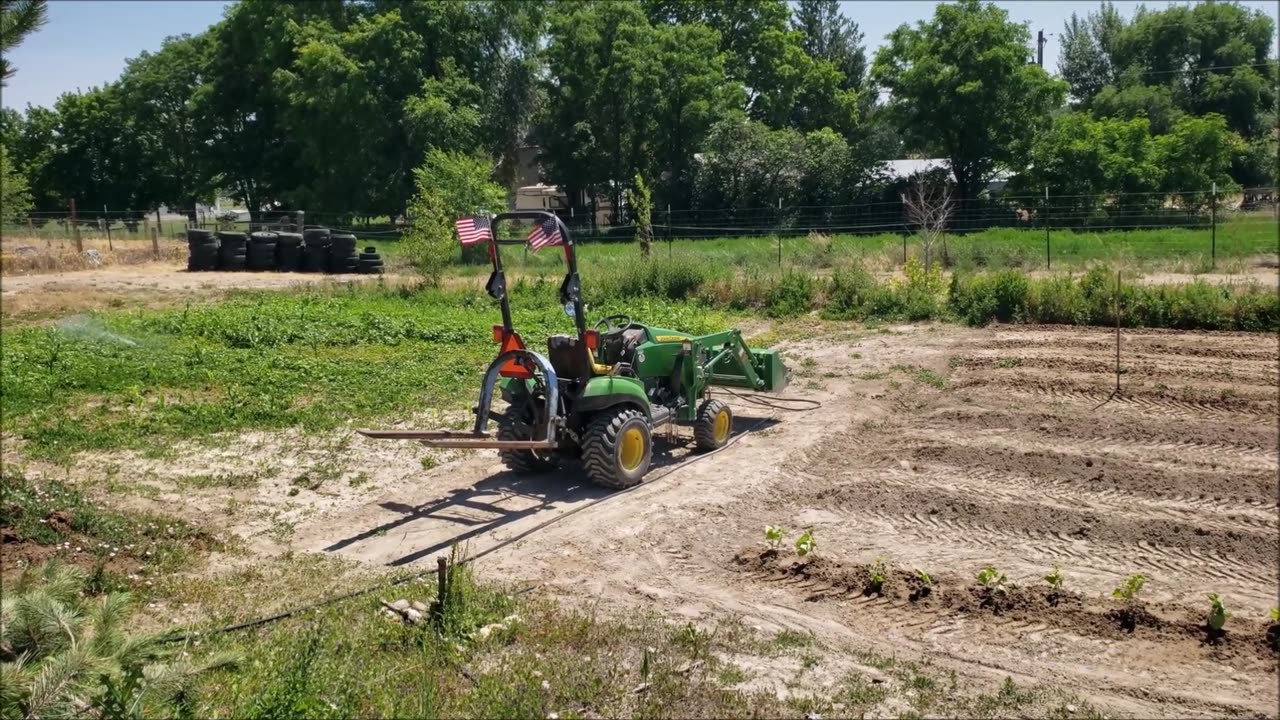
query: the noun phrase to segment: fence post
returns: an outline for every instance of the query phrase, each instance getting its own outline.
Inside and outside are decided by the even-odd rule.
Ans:
[[[72,229],[72,237],[76,247],[77,253],[83,253],[83,247],[77,222],[76,202],[73,197],[70,201],[70,218]]]
[[[1049,214],[1049,190],[1046,184],[1044,191],[1044,219],[1045,233],[1046,255],[1046,270],[1051,269],[1051,252],[1050,237]]]
[[[111,223],[108,212],[108,208],[106,204],[104,204],[103,217],[103,226],[107,235],[109,250],[113,250],[111,231],[110,225]]]
[[[782,199],[780,196],[778,199],[777,213],[775,221],[775,232],[777,239],[777,264],[780,269],[782,265],[782,236],[781,231],[782,209]]]
[[[304,234],[305,222],[305,211],[299,210],[295,212],[296,226],[296,232],[299,234]]]
[[[159,226],[157,226],[152,228],[151,238],[152,242],[153,258],[158,260],[160,256],[159,247]]]
[[[672,252],[673,240],[671,222],[671,207],[669,202],[666,207],[666,234],[668,243],[669,259],[672,257]]]
[[[156,220],[156,229],[158,234],[162,232],[161,221],[161,216],[159,207],[157,206],[155,210]]]
[[[1216,181],[1212,184],[1211,207],[1211,268],[1216,268],[1216,218],[1217,194]]]

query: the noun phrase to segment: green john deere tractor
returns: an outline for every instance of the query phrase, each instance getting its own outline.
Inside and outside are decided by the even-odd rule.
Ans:
[[[501,350],[484,375],[473,431],[360,431],[371,438],[416,440],[433,447],[496,448],[509,469],[526,474],[551,470],[564,458],[578,458],[591,481],[613,489],[638,485],[650,467],[654,432],[671,423],[692,428],[697,448],[705,452],[723,447],[730,438],[733,411],[723,402],[709,397],[710,386],[729,386],[757,392],[778,392],[785,388],[790,375],[777,351],[748,349],[736,328],[702,336],[646,325],[626,315],[605,316],[588,328],[581,296],[574,246],[568,230],[554,215],[537,210],[503,213],[492,219],[489,252],[493,268],[485,290],[500,303],[502,324],[493,326],[493,338]],[[560,288],[560,300],[576,325],[576,335],[549,336],[546,355],[527,348],[513,325],[499,247],[524,241],[497,239],[499,222],[521,220],[555,224],[560,234],[568,270]],[[490,413],[495,388],[508,406],[500,413]],[[485,431],[492,414],[497,426],[494,436]]]

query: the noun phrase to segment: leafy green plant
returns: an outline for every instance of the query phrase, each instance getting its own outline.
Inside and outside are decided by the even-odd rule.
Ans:
[[[1142,574],[1136,574],[1127,578],[1123,584],[1115,588],[1112,593],[1113,597],[1121,600],[1127,604],[1131,604],[1136,602],[1145,584],[1146,576]]]
[[[1210,610],[1208,618],[1208,624],[1211,629],[1216,632],[1220,632],[1224,625],[1230,614],[1226,609],[1220,597],[1217,593],[1209,593],[1207,597],[1210,603]]]
[[[764,530],[764,538],[769,547],[776,549],[781,543],[785,536],[785,529],[780,526],[772,525],[767,525]]]
[[[1064,578],[1060,568],[1055,565],[1050,572],[1042,577],[1053,591],[1057,592],[1062,590]]]
[[[990,591],[1003,592],[1006,588],[1006,578],[1004,574],[1000,573],[992,566],[988,566],[977,572],[976,579],[978,585]]]
[[[816,552],[817,544],[813,536],[813,532],[812,528],[808,528],[795,540],[795,548],[798,556],[804,557]]]
[[[914,572],[916,578],[922,586],[932,586],[933,580],[929,574],[923,570],[917,568]]]
[[[1280,623],[1280,608],[1271,608],[1269,611],[1269,617],[1272,623]]]
[[[867,568],[868,578],[866,586],[867,593],[880,593],[887,576],[887,570],[883,562],[880,558],[876,558]]]

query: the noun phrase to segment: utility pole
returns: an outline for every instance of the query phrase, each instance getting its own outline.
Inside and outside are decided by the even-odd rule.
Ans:
[[[1036,51],[1037,65],[1043,69],[1043,62],[1044,46],[1046,42],[1046,38],[1043,29],[1038,31],[1037,42],[1037,53]]]

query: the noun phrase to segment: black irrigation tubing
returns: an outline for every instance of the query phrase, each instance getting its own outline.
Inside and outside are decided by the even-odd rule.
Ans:
[[[206,631],[194,631],[170,635],[163,638],[163,642],[182,642],[261,627],[316,609],[437,574],[437,567],[356,590],[328,597],[312,603],[260,618]],[[692,464],[720,453],[759,428],[773,416],[759,420],[743,432],[733,437],[723,446],[715,450],[695,456],[678,464],[659,470],[657,475],[644,482],[591,501],[541,522],[533,527],[498,543],[474,555],[463,558],[458,564],[467,564],[513,544],[547,527],[568,517],[639,489],[647,487]],[[790,409],[779,407],[775,409],[790,411],[802,411],[815,408]],[[756,398],[739,396],[753,402]],[[527,592],[533,588],[526,588],[519,593]]]

